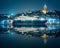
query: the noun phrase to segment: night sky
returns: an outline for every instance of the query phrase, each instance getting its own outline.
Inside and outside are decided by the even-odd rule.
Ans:
[[[48,8],[49,9],[56,10],[60,10],[60,0],[0,0],[0,13],[15,13],[13,14],[18,13],[25,12],[29,10],[33,11],[36,10],[41,10],[42,9],[44,4],[47,4]]]

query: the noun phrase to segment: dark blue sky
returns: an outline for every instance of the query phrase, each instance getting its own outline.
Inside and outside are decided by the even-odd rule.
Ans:
[[[40,9],[41,10],[42,9],[44,4],[46,3],[48,7],[48,9],[51,9],[60,10],[60,0],[0,0],[0,13],[18,13],[30,10],[32,11],[33,10],[39,10]]]

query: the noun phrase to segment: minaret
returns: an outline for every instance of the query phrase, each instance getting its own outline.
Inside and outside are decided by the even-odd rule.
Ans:
[[[45,15],[47,12],[47,5],[45,3],[42,11]]]

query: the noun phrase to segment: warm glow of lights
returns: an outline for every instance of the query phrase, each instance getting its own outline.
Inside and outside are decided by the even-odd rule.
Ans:
[[[19,28],[15,28],[15,30],[22,32],[26,32],[33,31],[37,31],[38,28],[34,28],[30,27],[29,29],[29,27],[25,28],[26,27],[23,27]]]
[[[46,10],[42,10],[42,11],[45,15],[47,11]]]
[[[45,15],[47,12],[47,6],[48,5],[44,4],[44,7],[42,11]]]
[[[46,39],[47,37],[47,35],[45,34],[43,34],[42,38]]]
[[[47,35],[45,34],[43,34],[42,37],[44,39],[44,43],[48,42],[47,41]]]
[[[20,16],[14,19],[17,20],[37,20],[37,18],[35,17],[24,16]]]

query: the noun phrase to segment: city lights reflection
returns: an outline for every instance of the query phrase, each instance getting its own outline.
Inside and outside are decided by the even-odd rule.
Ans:
[[[43,10],[35,11],[28,13],[30,12],[17,14],[14,15],[13,13],[9,14],[4,15],[6,14],[0,14],[0,32],[1,30],[0,34],[7,34],[11,36],[12,35],[18,34],[19,35],[27,35],[25,36],[31,35],[33,37],[39,37],[43,39],[45,44],[47,43],[47,39],[49,38],[53,38],[60,37],[60,17],[56,17],[60,15],[58,14],[57,16],[57,12],[54,10],[55,11],[51,10],[53,11],[47,11],[47,7],[45,3]]]
[[[41,26],[36,27],[38,26],[33,27],[35,26],[31,26],[23,27],[25,26],[17,27],[10,28],[9,25],[3,27],[3,25],[0,25],[0,28],[2,28],[3,30],[0,29],[1,32],[2,30],[3,32],[3,34],[8,34],[12,35],[16,34],[20,35],[19,34],[23,35],[23,34],[27,35],[31,35],[37,37],[37,36],[42,38],[43,39],[45,44],[47,43],[47,38],[52,38],[56,37],[56,34],[59,33],[60,27],[59,28],[60,25],[48,25],[43,27]],[[57,33],[57,31],[58,31],[58,32]],[[0,34],[1,34],[1,33],[0,32]]]

